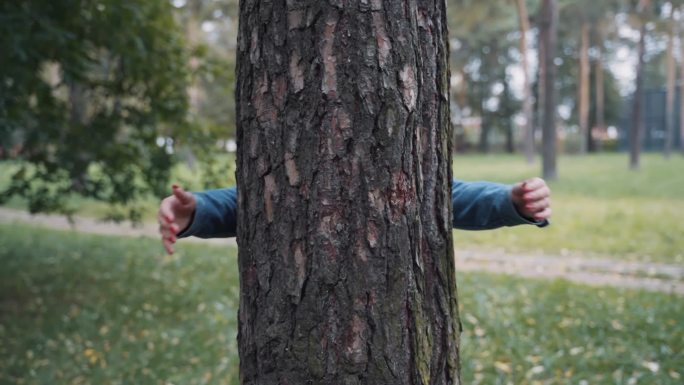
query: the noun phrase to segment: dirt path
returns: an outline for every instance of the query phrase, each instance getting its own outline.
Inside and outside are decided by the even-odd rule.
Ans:
[[[568,256],[522,255],[473,249],[469,250],[457,249],[456,254],[456,266],[458,271],[482,271],[501,274],[506,274],[530,278],[563,279],[588,285],[632,288],[684,295],[684,266],[670,264],[635,262],[627,262],[610,259],[573,257]],[[49,215],[31,215],[23,211],[4,208],[0,208],[0,223],[24,223],[56,229],[72,229],[79,232],[108,235],[158,237],[156,225],[146,224],[139,227],[133,227],[128,224],[105,223],[91,218],[76,217],[73,227],[63,216]],[[220,239],[204,240],[189,237],[187,241],[236,246],[234,239]]]

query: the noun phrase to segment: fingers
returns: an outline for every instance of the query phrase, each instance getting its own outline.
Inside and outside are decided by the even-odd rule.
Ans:
[[[514,184],[511,192],[514,198],[519,198],[523,196],[526,191],[526,182],[519,182],[519,183]]]
[[[173,245],[177,240],[177,234],[179,230],[178,226],[169,219],[169,217],[173,218],[172,214],[170,211],[165,214],[165,210],[163,210],[164,202],[162,202],[158,216],[159,230],[164,248],[169,255],[174,253]]]
[[[544,180],[540,178],[536,177],[535,178],[531,178],[524,181],[523,184],[525,192],[529,192],[537,190],[547,186]]]
[[[174,253],[173,245],[174,241],[173,243],[170,239],[164,238],[162,241],[164,247],[167,253],[170,255]]]
[[[187,192],[184,190],[179,186],[174,184],[172,187],[173,195],[179,200],[181,204],[185,205],[193,203],[194,199],[194,198],[191,193]]]
[[[549,207],[548,207],[542,211],[538,212],[539,213],[534,214],[534,218],[538,221],[541,221],[550,218],[550,217],[552,213],[552,209]]]
[[[528,190],[523,197],[526,203],[533,202],[542,199],[550,197],[550,189],[544,183],[543,186],[532,190]]]
[[[159,223],[167,223],[169,224],[175,222],[175,217],[172,205],[171,199],[167,198],[161,202],[159,211],[158,215],[158,219]]]
[[[525,204],[525,208],[528,212],[533,213],[537,213],[542,211],[549,207],[550,207],[550,199],[548,198],[544,198],[533,202]]]

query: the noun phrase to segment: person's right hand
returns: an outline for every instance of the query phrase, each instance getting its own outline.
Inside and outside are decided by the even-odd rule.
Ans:
[[[196,207],[196,198],[190,193],[185,191],[177,185],[172,185],[172,194],[161,201],[158,214],[159,231],[162,237],[162,242],[165,249],[170,255],[174,253],[173,245],[177,239],[177,234],[187,228],[191,221]]]

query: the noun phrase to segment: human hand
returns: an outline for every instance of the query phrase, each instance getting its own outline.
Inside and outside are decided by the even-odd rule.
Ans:
[[[162,242],[168,254],[173,254],[174,251],[173,246],[177,239],[177,234],[188,227],[196,208],[196,198],[190,193],[185,191],[180,187],[174,184],[172,187],[172,194],[161,201],[158,214],[159,231],[162,237]]]
[[[551,205],[550,196],[551,192],[545,181],[540,178],[532,178],[518,183],[514,185],[511,191],[511,199],[515,207],[520,214],[525,217],[537,221],[547,220],[551,215],[552,211],[550,205]]]

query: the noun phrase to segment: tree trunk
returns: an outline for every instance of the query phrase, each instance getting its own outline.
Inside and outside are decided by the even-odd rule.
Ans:
[[[538,41],[538,57],[537,86],[537,96],[536,100],[537,104],[536,119],[536,126],[537,132],[543,133],[543,125],[545,105],[545,94],[546,62],[544,42],[540,35]],[[535,136],[534,131],[532,136]],[[541,7],[539,13],[541,14]]]
[[[598,131],[602,133],[606,131],[605,114],[605,94],[604,73],[603,62],[602,47],[599,46],[597,50],[598,54],[595,65],[595,95],[596,99],[595,103],[596,109],[596,114],[595,118],[596,122],[595,127]],[[597,147],[591,133],[589,133],[589,151],[594,151]],[[597,145],[601,150],[601,144]],[[599,43],[600,45],[602,42],[602,38]]]
[[[641,20],[640,35],[638,45],[638,56],[636,72],[636,85],[634,95],[632,114],[632,128],[630,132],[630,160],[629,162],[631,170],[638,170],[640,166],[641,145],[644,128],[643,113],[642,109],[644,65],[646,26],[646,20]],[[640,2],[644,5],[648,0]]]
[[[534,162],[535,153],[534,142],[533,109],[532,94],[529,76],[529,67],[527,41],[527,36],[530,28],[529,23],[529,18],[526,6],[525,0],[516,0],[517,11],[519,19],[520,31],[520,43],[521,63],[523,71],[523,101],[524,129],[524,143],[523,145],[526,159],[529,164]]]
[[[667,75],[666,98],[666,115],[665,119],[666,127],[665,131],[664,158],[669,159],[673,148],[675,117],[675,109],[676,75],[676,64],[674,52],[674,41],[675,37],[674,24],[674,14],[675,8],[672,3],[670,12],[669,21],[671,25],[668,26],[668,37],[666,57]]]
[[[579,104],[578,109],[578,119],[580,134],[580,148],[579,150],[581,154],[586,154],[588,146],[589,120],[590,88],[590,73],[589,50],[589,26],[588,22],[583,22],[581,29],[579,60],[579,83],[578,100]]]
[[[679,89],[680,91],[679,95],[680,101],[680,141],[679,143],[680,147],[680,151],[684,156],[684,28],[680,27],[679,30],[681,32],[680,37],[680,47],[681,51],[680,60],[680,85]],[[680,9],[680,15],[684,15],[684,5]]]
[[[506,137],[505,149],[507,153],[512,154],[515,152],[514,129],[512,117],[514,113],[510,107],[512,97],[511,96],[509,82],[506,75],[505,67],[502,76],[504,88],[501,96],[502,104],[500,119],[505,129],[505,139]]]
[[[544,49],[544,62],[541,70],[544,75],[544,105],[542,125],[543,140],[542,153],[542,166],[544,179],[553,180],[557,179],[556,156],[556,143],[557,139],[556,126],[556,98],[555,85],[556,67],[554,61],[556,53],[557,37],[557,17],[558,19],[556,0],[543,0],[541,11],[540,39]]]
[[[459,384],[459,327],[451,232],[448,39],[444,0],[432,2],[398,1],[325,2],[314,0],[272,2],[245,0],[240,2],[236,98],[238,109],[238,232],[240,280],[239,343],[241,383],[245,385],[312,384]]]

